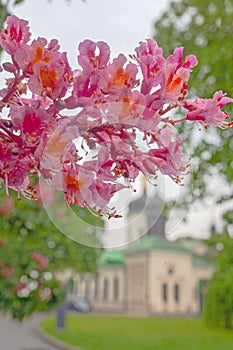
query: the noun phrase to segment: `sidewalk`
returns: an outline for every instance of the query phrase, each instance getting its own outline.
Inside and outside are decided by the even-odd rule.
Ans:
[[[48,342],[37,335],[35,333],[33,330],[38,321],[38,316],[35,316],[21,323],[13,321],[11,319],[7,314],[7,316],[0,313],[0,350],[59,350],[59,348],[49,344]]]

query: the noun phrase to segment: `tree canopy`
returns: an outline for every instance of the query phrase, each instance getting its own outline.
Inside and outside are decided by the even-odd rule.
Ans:
[[[65,290],[56,277],[56,272],[69,268],[75,272],[82,273],[88,272],[97,273],[97,260],[101,251],[90,246],[100,246],[96,237],[96,227],[103,227],[103,221],[85,208],[73,208],[72,210],[75,216],[80,218],[78,227],[72,227],[72,221],[69,215],[61,210],[58,205],[53,202],[52,219],[62,215],[63,226],[70,226],[71,240],[56,228],[40,203],[22,199],[18,202],[16,196],[7,197],[2,190],[0,202],[0,310],[10,312],[13,318],[20,320],[39,310],[47,310],[56,306],[65,298]],[[4,1],[0,0],[0,28],[1,30],[6,19],[10,14],[10,7],[21,3],[25,0],[12,0]],[[91,238],[87,236],[86,227],[91,228]],[[88,245],[81,245],[84,241]],[[0,45],[0,52],[3,50]]]
[[[220,89],[232,96],[233,92],[233,33],[232,28],[233,20],[233,3],[229,0],[193,0],[182,0],[178,1],[172,1],[167,9],[155,23],[155,39],[162,44],[166,54],[170,54],[176,46],[184,46],[186,54],[194,53],[197,57],[199,62],[190,79],[191,91],[193,95],[197,93],[204,97],[211,97],[214,91]],[[232,153],[233,146],[231,129],[218,131],[217,129],[202,133],[202,137],[198,137],[196,133],[186,123],[182,130],[186,137],[187,146],[192,156],[192,182],[189,187],[194,199],[202,200],[213,195],[216,203],[230,201],[233,194],[232,182],[233,178]],[[233,241],[231,237],[233,224],[233,212],[230,208],[223,216],[223,229],[224,235],[214,235],[209,243],[216,253],[214,261],[216,266],[216,270],[212,280],[208,285],[206,297],[205,314],[206,322],[211,325],[232,328],[233,312],[233,272],[232,268],[233,258]],[[211,187],[213,177],[218,180],[219,186]],[[232,114],[232,108],[227,110]]]
[[[217,235],[213,236],[209,243],[213,250],[216,252],[214,260],[215,260],[216,269],[213,277],[209,283],[208,283],[204,313],[206,323],[212,326],[217,326],[224,327],[229,329],[233,329],[233,239],[227,234],[222,235]]]
[[[220,89],[232,96],[233,94],[233,80],[232,76],[233,66],[233,33],[232,29],[233,5],[231,0],[208,0],[204,1],[200,0],[183,0],[179,1],[172,1],[164,12],[155,23],[154,28],[154,37],[163,47],[166,55],[171,54],[175,47],[180,46],[184,46],[186,55],[192,53],[196,55],[198,60],[198,65],[193,71],[190,81],[191,91],[192,95],[198,94],[203,97],[211,97],[215,91]],[[206,132],[204,131],[197,136],[197,131],[190,129],[190,125],[186,123],[183,127],[183,131],[186,137],[187,146],[193,159],[192,164],[192,185],[194,198],[202,199],[210,194],[210,177],[215,176],[223,185],[218,188],[219,194],[217,199],[220,201],[232,197],[233,189],[231,183],[233,179],[232,156],[233,143],[232,142],[232,129],[218,131],[217,129]],[[224,192],[224,186],[227,186],[227,193]]]
[[[57,279],[56,272],[63,271],[67,268],[72,269],[73,272],[83,273],[88,272],[95,274],[97,271],[97,260],[99,256],[100,250],[84,245],[78,243],[68,238],[54,226],[44,209],[38,202],[28,200],[23,197],[19,202],[12,194],[13,198],[1,195],[0,213],[0,310],[5,311],[10,311],[13,317],[20,320],[34,312],[40,310],[47,310],[59,304],[65,296],[65,290],[60,281]],[[93,225],[100,227],[103,226],[101,219],[89,213],[87,209],[83,208],[76,208],[76,215],[80,216],[93,227]],[[75,228],[76,233],[84,234],[85,225]],[[58,216],[62,216],[63,214],[56,205],[53,204]],[[63,220],[68,223],[69,218],[64,217]]]

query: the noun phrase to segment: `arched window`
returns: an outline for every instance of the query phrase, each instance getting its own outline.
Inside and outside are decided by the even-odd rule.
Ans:
[[[162,297],[164,302],[166,303],[168,299],[168,287],[166,283],[163,283],[162,286]]]
[[[103,300],[107,300],[108,299],[109,287],[109,282],[107,278],[104,279],[103,288]]]
[[[119,281],[118,277],[114,277],[113,292],[113,297],[115,302],[118,301],[119,297]]]
[[[178,284],[176,283],[174,286],[174,298],[177,304],[178,302],[179,304],[180,298],[180,289]]]

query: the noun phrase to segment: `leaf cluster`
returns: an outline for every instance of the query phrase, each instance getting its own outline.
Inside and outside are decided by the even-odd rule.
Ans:
[[[199,64],[195,68],[190,78],[191,94],[206,98],[211,97],[216,90],[222,90],[230,96],[233,96],[233,79],[232,75],[233,67],[233,32],[232,28],[233,20],[233,5],[231,0],[209,0],[205,1],[199,0],[180,0],[171,2],[168,7],[160,17],[154,24],[154,37],[163,48],[166,55],[170,55],[176,46],[184,46],[185,50],[185,55],[192,54],[196,54]],[[231,183],[233,179],[232,154],[233,147],[232,136],[232,129],[220,130],[207,130],[191,129],[189,123],[182,125],[180,130],[186,137],[186,146],[192,158],[192,183],[190,183],[190,192],[193,188],[193,199],[203,199],[210,195],[214,194],[219,201],[224,194],[222,189],[228,185],[228,190],[233,194],[233,189]],[[211,193],[213,190],[210,185],[210,181],[213,177],[223,184],[217,189],[219,193]],[[232,107],[227,109],[229,114],[233,113]]]
[[[65,291],[56,277],[56,272],[64,270],[68,268],[76,272],[82,273],[89,272],[95,274],[97,271],[97,261],[101,250],[79,244],[68,238],[64,235],[53,225],[44,209],[37,202],[28,200],[24,198],[19,201],[12,194],[14,206],[10,211],[5,210],[8,198],[1,192],[0,207],[1,216],[0,225],[0,310],[5,311],[10,311],[13,317],[20,320],[28,316],[33,312],[40,310],[47,310],[58,305],[63,299],[65,295]],[[41,286],[32,291],[27,297],[18,296],[17,287],[24,278],[34,283],[40,282]],[[48,258],[49,264],[40,271],[36,263],[31,257],[31,252],[35,252]],[[51,296],[47,301],[40,297],[40,288],[51,290]],[[87,221],[95,222],[96,217],[92,218],[90,213],[83,213]],[[9,268],[9,276],[4,276],[2,271]],[[35,278],[31,277],[33,271],[40,275]],[[47,280],[44,276],[46,277],[46,273],[52,277]]]
[[[214,249],[216,253],[215,258],[215,265],[216,267],[214,275],[212,279],[208,284],[206,296],[206,301],[205,310],[204,314],[206,323],[212,326],[217,326],[224,327],[229,329],[233,329],[233,239],[229,235],[226,234],[222,235],[214,235],[209,242],[209,245]]]
[[[193,54],[197,56],[199,63],[191,75],[190,82],[192,89],[192,94],[207,98],[211,97],[216,90],[222,90],[232,97],[233,93],[233,79],[232,75],[233,69],[233,32],[232,28],[233,20],[233,4],[231,0],[178,0],[171,3],[154,25],[154,36],[158,43],[163,46],[166,55],[170,55],[176,46],[184,46],[186,55]],[[220,130],[220,132],[213,130],[201,130],[197,127],[196,131],[192,131],[188,123],[179,129],[186,137],[186,146],[192,157],[192,178],[189,186],[194,200],[205,200],[206,197],[213,196],[218,204],[232,201],[233,190],[232,183],[233,177],[232,154],[233,147],[232,136],[232,129]],[[228,234],[232,233],[233,223],[233,215],[231,209],[223,214],[225,235],[215,235],[209,242],[215,257],[216,272],[208,285],[206,297],[205,314],[206,322],[211,325],[232,328],[233,316],[233,240]],[[213,178],[218,185],[212,186]],[[228,113],[233,113],[232,109],[228,109]]]

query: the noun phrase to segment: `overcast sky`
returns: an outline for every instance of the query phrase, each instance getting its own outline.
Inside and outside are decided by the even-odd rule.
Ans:
[[[158,18],[165,9],[170,0],[87,0],[84,2],[81,0],[73,0],[69,3],[64,0],[26,0],[12,10],[19,17],[29,20],[33,38],[43,36],[49,39],[58,38],[63,51],[67,51],[69,60],[72,67],[76,67],[77,47],[79,42],[87,38],[94,40],[100,40],[107,41],[114,56],[121,52],[126,54],[132,53],[138,42],[147,38],[153,36],[153,24],[156,18]],[[209,208],[197,206],[190,206],[190,198],[187,198],[187,204],[185,209],[178,216],[175,211],[171,213],[167,228],[171,237],[175,237],[178,234],[189,234],[199,236],[207,236],[209,229],[210,221],[214,220],[213,208]],[[179,196],[182,190],[174,185],[171,190]],[[180,224],[184,216],[189,217],[189,224]],[[164,197],[168,197],[169,194],[167,189],[163,187],[163,191]]]
[[[114,55],[120,52],[131,53],[137,45],[139,41],[144,39],[153,35],[153,24],[156,17],[158,17],[165,8],[169,0],[89,0],[72,0],[69,2],[65,0],[26,0],[22,3],[14,8],[14,13],[21,17],[29,20],[33,36],[45,36],[50,39],[55,38],[59,38],[62,49],[67,52],[71,63],[76,63],[77,47],[78,43],[87,38],[94,40],[100,40],[107,41],[110,45]]]

